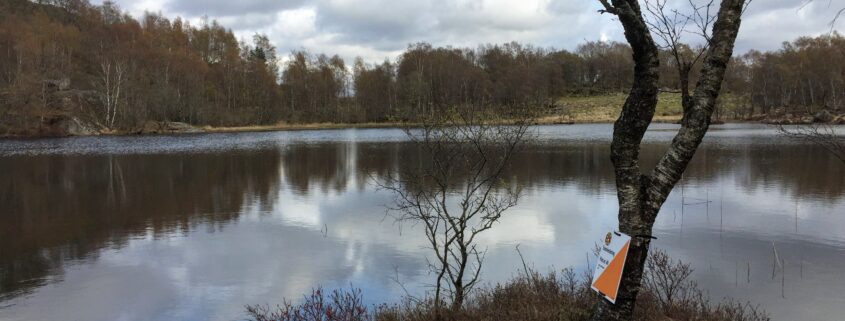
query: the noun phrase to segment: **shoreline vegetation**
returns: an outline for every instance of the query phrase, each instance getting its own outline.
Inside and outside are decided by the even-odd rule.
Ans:
[[[497,320],[520,321],[588,321],[600,299],[591,288],[591,274],[580,274],[569,268],[558,271],[553,270],[544,274],[527,267],[509,281],[483,286],[470,293],[462,307],[458,308],[435,304],[430,297],[417,298],[407,294],[399,303],[384,303],[368,306],[363,303],[366,293],[354,288],[327,291],[321,288],[316,288],[298,300],[279,303],[250,305],[245,308],[250,321],[468,321]],[[767,313],[751,303],[726,298],[715,302],[691,278],[693,271],[689,264],[671,259],[665,252],[658,250],[648,259],[642,290],[639,295],[633,321],[697,320],[702,321],[770,321]]]
[[[57,115],[58,120],[49,125],[21,134],[0,133],[0,137],[19,138],[82,136],[111,135],[138,135],[200,133],[223,133],[338,129],[359,128],[397,128],[418,126],[414,121],[344,122],[324,122],[296,123],[280,122],[273,124],[229,126],[195,125],[182,122],[148,121],[136,128],[124,129],[108,129],[88,123],[70,115]],[[562,97],[533,119],[533,125],[561,125],[603,123],[613,123],[616,119],[626,96],[622,93],[600,95]],[[824,123],[838,125],[845,124],[845,112],[838,114],[823,110],[815,113],[803,112],[791,112],[781,109],[770,113],[743,117],[714,117],[713,124],[734,123],[793,124],[805,124]],[[680,94],[674,93],[661,93],[654,120],[657,123],[679,123],[681,119]],[[728,103],[721,106],[723,113],[734,113],[739,107]]]

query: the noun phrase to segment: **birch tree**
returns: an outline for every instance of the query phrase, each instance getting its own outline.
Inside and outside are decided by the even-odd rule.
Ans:
[[[521,150],[533,137],[528,131],[531,117],[520,115],[519,121],[511,125],[501,126],[502,119],[481,111],[480,107],[467,106],[454,109],[440,116],[424,119],[420,128],[405,128],[408,138],[421,148],[420,159],[416,160],[419,165],[378,182],[378,186],[394,193],[394,204],[389,209],[398,221],[420,225],[434,255],[429,261],[430,272],[435,275],[434,292],[434,303],[438,309],[444,304],[444,297],[450,298],[452,309],[460,309],[468,295],[479,282],[485,251],[478,243],[480,235],[494,226],[506,212],[517,204],[521,191],[520,185],[505,176],[505,171],[511,164],[514,155]]]
[[[122,98],[121,93],[123,86],[126,81],[126,64],[122,62],[110,59],[104,58],[100,64],[99,76],[97,80],[97,87],[100,94],[100,98],[103,104],[104,112],[102,117],[104,122],[102,125],[108,128],[113,128],[118,115],[119,106]]]
[[[708,130],[727,65],[732,55],[734,44],[741,22],[741,14],[748,0],[722,0],[713,26],[711,43],[705,54],[697,85],[692,95],[689,108],[685,108],[681,127],[671,143],[670,147],[650,173],[644,173],[639,164],[640,146],[644,135],[654,116],[657,102],[659,74],[659,52],[637,0],[599,0],[604,9],[599,12],[615,15],[624,29],[626,39],[632,48],[635,65],[634,81],[620,115],[614,125],[611,147],[611,159],[614,166],[619,207],[618,218],[620,231],[632,236],[616,303],[612,304],[604,299],[599,303],[593,317],[595,321],[631,320],[652,236],[652,228],[661,207],[682,175]]]

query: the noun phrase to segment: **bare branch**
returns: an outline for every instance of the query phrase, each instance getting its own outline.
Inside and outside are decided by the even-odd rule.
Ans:
[[[789,127],[782,125],[778,125],[778,130],[782,135],[814,144],[823,148],[843,163],[845,165],[845,136],[838,135],[835,130],[834,126],[826,124],[813,124],[809,125],[804,125]]]
[[[476,248],[476,237],[494,226],[506,210],[515,206],[521,191],[519,187],[505,183],[504,174],[513,156],[530,137],[527,133],[529,121],[521,121],[514,125],[499,125],[495,114],[478,114],[479,109],[472,106],[465,106],[454,109],[449,113],[425,119],[421,127],[406,129],[406,133],[421,151],[419,166],[395,176],[390,175],[385,179],[377,181],[377,186],[394,193],[394,204],[388,209],[395,214],[396,222],[413,222],[421,225],[434,255],[429,267],[436,276],[434,287],[435,304],[442,304],[441,292],[451,296],[453,308],[460,306],[468,293],[477,284],[484,255]]]
[[[606,0],[599,0],[599,2],[603,5],[605,9],[603,10],[599,10],[599,13],[604,13],[617,14],[617,12],[615,8]]]

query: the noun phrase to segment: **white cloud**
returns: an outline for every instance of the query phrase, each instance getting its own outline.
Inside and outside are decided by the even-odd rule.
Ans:
[[[300,39],[312,36],[318,33],[316,22],[316,12],[314,8],[299,8],[295,9],[282,11],[277,14],[277,18],[272,27],[271,31],[274,36],[278,36],[286,38]]]
[[[624,41],[621,26],[613,16],[596,12],[600,7],[597,1],[571,0],[564,1],[542,0],[426,0],[406,1],[384,0],[255,0],[236,1],[226,0],[200,1],[196,0],[118,0],[121,6],[135,16],[140,16],[145,11],[160,12],[169,17],[182,16],[190,21],[198,21],[205,14],[231,29],[241,38],[249,40],[254,33],[266,33],[284,55],[292,50],[305,49],[314,53],[338,54],[349,62],[358,55],[371,62],[378,62],[386,58],[396,58],[410,43],[428,42],[438,46],[474,47],[479,44],[517,41],[547,47],[570,49],[587,40]],[[829,23],[838,8],[845,8],[845,0],[815,1],[800,9],[804,0],[768,0],[753,2],[746,15],[738,40],[736,50],[742,52],[752,49],[770,50],[779,48],[781,43],[805,35],[818,35],[830,31]],[[675,0],[680,5],[686,5],[687,1]]]

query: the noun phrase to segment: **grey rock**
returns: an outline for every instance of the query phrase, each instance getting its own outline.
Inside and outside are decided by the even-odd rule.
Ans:
[[[825,110],[821,110],[813,115],[813,122],[817,122],[826,123],[830,122],[834,120],[834,117],[829,111]]]

